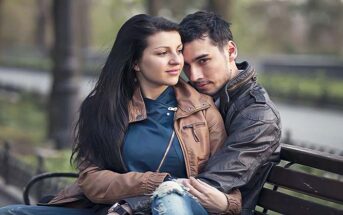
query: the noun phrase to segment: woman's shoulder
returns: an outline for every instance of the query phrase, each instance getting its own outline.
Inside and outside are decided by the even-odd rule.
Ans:
[[[203,94],[199,92],[192,86],[187,82],[184,80],[180,78],[180,79],[176,86],[175,84],[176,95],[177,93],[177,98],[180,97],[185,97],[182,99],[188,99],[194,103],[194,104],[198,104],[203,105],[204,103],[207,104],[214,104],[211,96],[204,94]]]

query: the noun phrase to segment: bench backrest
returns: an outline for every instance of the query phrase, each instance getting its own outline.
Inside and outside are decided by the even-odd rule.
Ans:
[[[323,214],[327,215],[332,214],[343,214],[343,157],[290,145],[283,144],[281,152],[281,161],[280,165],[273,167],[267,179],[267,182],[261,193],[258,203],[264,210],[254,212],[257,214],[271,214],[268,212],[272,211],[283,214],[297,214],[306,215]]]

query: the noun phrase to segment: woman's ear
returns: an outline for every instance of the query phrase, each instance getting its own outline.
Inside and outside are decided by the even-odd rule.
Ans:
[[[229,41],[227,45],[227,49],[229,56],[229,61],[235,61],[236,57],[238,56],[238,52],[236,44],[232,41]]]
[[[136,64],[135,62],[133,69],[134,67],[134,69],[136,72],[140,71],[140,69],[137,62]]]

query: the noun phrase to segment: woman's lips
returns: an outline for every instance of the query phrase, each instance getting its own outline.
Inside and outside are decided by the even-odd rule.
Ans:
[[[170,70],[166,71],[168,74],[173,75],[179,75],[180,70],[178,69],[173,69],[175,70]]]

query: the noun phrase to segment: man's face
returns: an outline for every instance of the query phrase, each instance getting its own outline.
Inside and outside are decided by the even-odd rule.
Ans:
[[[185,44],[183,52],[185,62],[184,66],[184,70],[192,85],[200,92],[205,94],[212,95],[216,94],[227,82],[232,76],[230,68],[230,57],[229,48],[224,47],[222,51],[218,46],[213,44],[210,38],[207,36],[201,39],[197,39]]]

